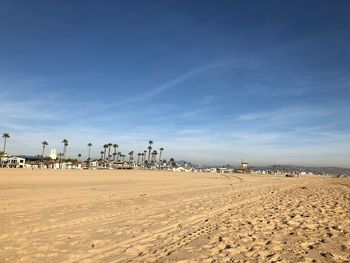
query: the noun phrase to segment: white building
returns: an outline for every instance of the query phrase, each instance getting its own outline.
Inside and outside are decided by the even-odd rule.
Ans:
[[[6,165],[8,161],[9,157],[6,155],[4,155],[0,157],[0,167],[6,167]]]
[[[99,161],[93,161],[89,162],[88,168],[89,167],[91,169],[97,169],[99,165],[98,162]]]
[[[186,168],[179,166],[181,167],[173,168],[174,173],[175,172],[198,172],[196,171],[198,170],[193,167]]]
[[[186,168],[186,172],[198,172],[197,169],[193,168],[195,167],[191,167],[187,169]]]
[[[8,157],[7,163],[7,167],[10,168],[24,168],[25,166],[25,160],[24,158],[16,157],[10,157],[9,159]]]
[[[180,166],[181,167],[173,168],[174,173],[175,172],[186,172],[186,169]]]
[[[52,160],[56,160],[57,158],[57,153],[56,149],[52,148],[50,152],[49,156]]]

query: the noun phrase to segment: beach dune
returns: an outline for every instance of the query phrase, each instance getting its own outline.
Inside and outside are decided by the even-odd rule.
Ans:
[[[113,170],[105,171],[0,169],[0,262],[175,262],[350,262],[350,180],[344,178],[314,177],[287,178],[278,176],[262,176],[241,174],[181,173],[150,171],[127,171]]]

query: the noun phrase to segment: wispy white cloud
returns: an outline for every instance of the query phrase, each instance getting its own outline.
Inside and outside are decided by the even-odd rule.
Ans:
[[[342,113],[343,117],[350,117],[347,113],[350,108],[350,106],[346,105],[331,105],[327,104],[307,105],[303,104],[305,105],[284,107],[278,109],[274,109],[269,111],[244,113],[239,115],[235,120],[242,121],[254,121],[252,122],[261,121],[280,123],[284,123],[288,122],[291,124],[307,119],[311,120],[314,118],[327,118],[339,116],[340,113]]]
[[[200,75],[212,70],[223,67],[231,63],[229,60],[219,62],[211,63],[191,70],[165,83],[155,87],[146,89],[147,91],[143,94],[137,95],[133,94],[132,98],[125,99],[127,100],[118,101],[117,105],[123,105],[141,101],[149,99],[157,95],[186,82]],[[108,103],[110,104],[106,104],[106,107],[112,107],[116,104],[112,103]]]

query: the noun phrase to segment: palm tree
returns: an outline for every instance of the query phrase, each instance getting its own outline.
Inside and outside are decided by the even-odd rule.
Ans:
[[[110,154],[111,148],[113,145],[112,143],[108,143],[107,146],[108,144],[108,158],[107,159],[109,160],[111,156]]]
[[[138,156],[137,163],[138,165],[140,162],[140,158],[142,154],[140,153],[138,153],[137,156]]]
[[[119,144],[113,144],[114,152],[113,157],[113,161],[115,161],[115,156],[117,155],[116,150],[119,146],[117,145]]]
[[[121,154],[122,160],[123,164],[124,162],[124,160],[126,156],[123,154],[122,156]]]
[[[145,157],[147,157],[147,150],[144,150],[143,157],[143,163],[145,163]]]
[[[132,159],[133,161],[133,157],[134,151],[130,151],[132,152],[129,152],[129,161],[130,163]]]
[[[152,162],[154,162],[155,164],[156,160],[156,155],[158,154],[156,150],[155,149],[152,153]]]
[[[79,153],[78,154],[78,159],[79,161],[82,155]]]
[[[7,133],[3,133],[2,136],[4,139],[3,154],[5,154],[6,146],[7,139],[11,138],[9,137],[11,136]]]
[[[149,149],[148,162],[150,161],[150,157],[152,148],[151,144],[152,146],[153,142],[152,140],[149,140],[148,144],[149,143],[148,151]]]
[[[160,150],[159,157],[159,168],[161,168],[161,157],[162,153],[164,150],[164,148],[162,147],[158,150]]]
[[[150,157],[152,148],[150,145],[148,148],[148,164],[150,161]]]
[[[65,144],[65,150],[64,157],[66,160],[66,155],[68,143],[68,140]]]
[[[103,160],[103,157],[104,151],[102,151],[100,152],[101,156],[101,160]]]
[[[62,153],[58,153],[59,161],[59,165],[61,169],[62,167],[61,163],[62,161],[62,157],[65,155]]]
[[[173,159],[175,158],[170,158],[169,161],[171,163],[171,167],[174,167],[176,164],[175,160]]]
[[[108,144],[106,144],[103,146],[104,150],[104,161],[106,158],[106,153],[108,146]]]
[[[123,155],[121,154],[123,153],[119,152],[117,154],[117,162],[121,161],[120,160],[119,158]]]
[[[63,139],[62,144],[63,142],[64,147],[63,145],[63,159],[66,159],[66,151],[68,144],[68,140],[67,139]]]
[[[45,141],[42,141],[44,142],[41,142],[43,148],[42,151],[42,162],[44,157],[44,153],[46,146],[49,144]]]
[[[88,143],[88,145],[87,145],[89,149],[88,156],[88,161],[90,161],[90,156],[92,143]]]

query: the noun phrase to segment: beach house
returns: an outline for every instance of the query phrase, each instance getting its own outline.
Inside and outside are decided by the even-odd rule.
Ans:
[[[17,157],[10,157],[9,159],[8,157],[7,163],[7,167],[10,168],[24,168],[25,166],[25,158]]]

